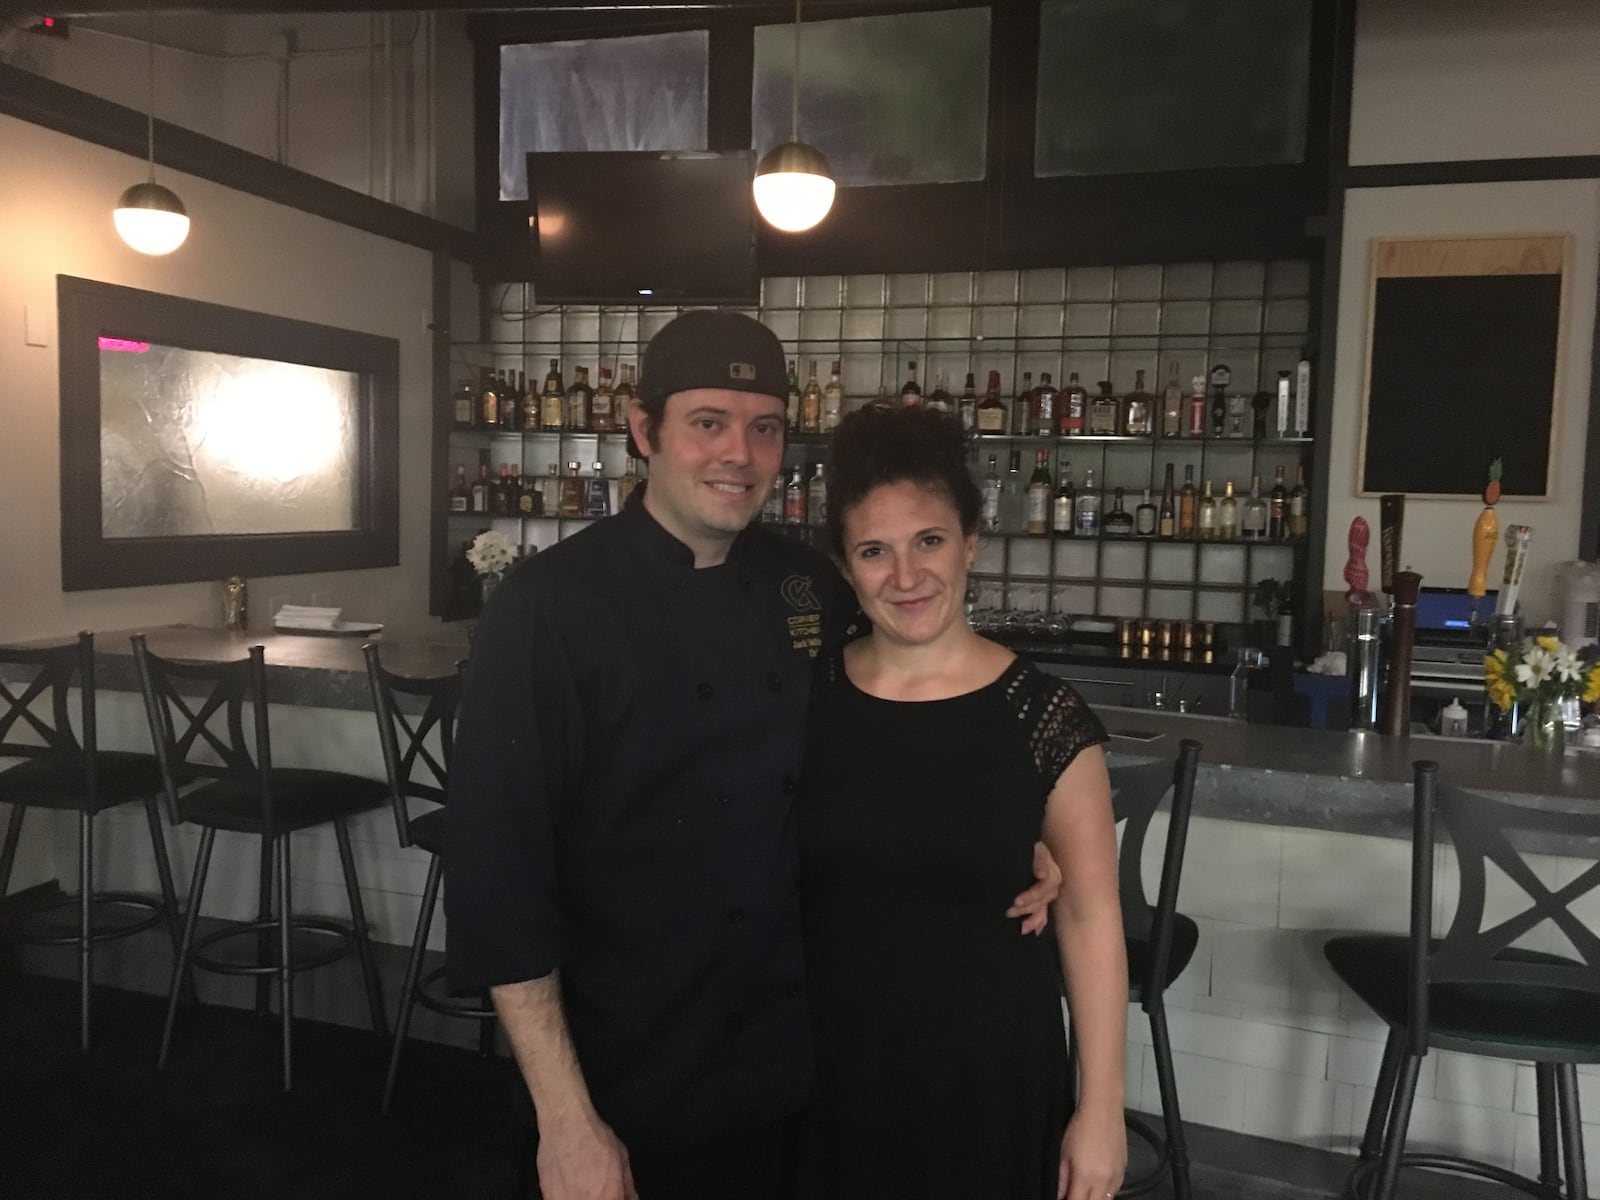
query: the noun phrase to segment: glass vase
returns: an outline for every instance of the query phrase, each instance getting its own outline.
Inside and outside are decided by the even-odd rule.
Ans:
[[[500,584],[502,577],[501,573],[496,573],[481,575],[479,579],[480,587],[481,604],[486,606],[495,588]]]
[[[1525,724],[1525,743],[1531,748],[1545,753],[1560,754],[1564,749],[1565,728],[1559,699],[1536,699],[1528,703]]]

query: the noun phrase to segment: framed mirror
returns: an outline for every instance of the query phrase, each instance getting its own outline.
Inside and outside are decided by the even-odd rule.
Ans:
[[[235,574],[253,577],[397,565],[398,561],[398,342],[388,338],[62,275],[58,277],[61,439],[62,570],[64,591],[216,579]]]

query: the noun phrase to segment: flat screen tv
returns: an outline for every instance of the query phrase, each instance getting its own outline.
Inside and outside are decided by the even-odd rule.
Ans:
[[[538,303],[716,304],[756,302],[759,293],[754,206],[751,187],[755,164],[752,150],[725,152],[537,152],[527,154],[530,226],[535,248],[534,287]]]

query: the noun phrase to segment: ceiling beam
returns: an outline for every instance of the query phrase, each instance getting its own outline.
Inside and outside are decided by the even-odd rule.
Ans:
[[[321,0],[202,0],[186,3],[181,0],[156,0],[154,7],[159,14],[205,13],[213,16],[303,13],[319,14],[433,11],[524,13],[555,12],[604,12],[613,11],[679,13],[730,11],[792,13],[792,6],[777,0],[605,0],[596,3],[583,0],[335,0],[331,4]],[[61,18],[86,18],[147,12],[147,0],[71,0],[58,6],[35,0],[24,3],[0,0],[0,15],[10,19],[46,14]],[[819,11],[838,6],[841,0],[811,0],[808,8]]]

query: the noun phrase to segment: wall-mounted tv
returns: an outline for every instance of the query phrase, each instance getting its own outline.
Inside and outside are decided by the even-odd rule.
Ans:
[[[526,155],[530,228],[535,250],[534,291],[538,303],[718,304],[755,302],[759,294],[754,203],[752,197],[753,151],[723,152],[649,151],[537,152]]]

